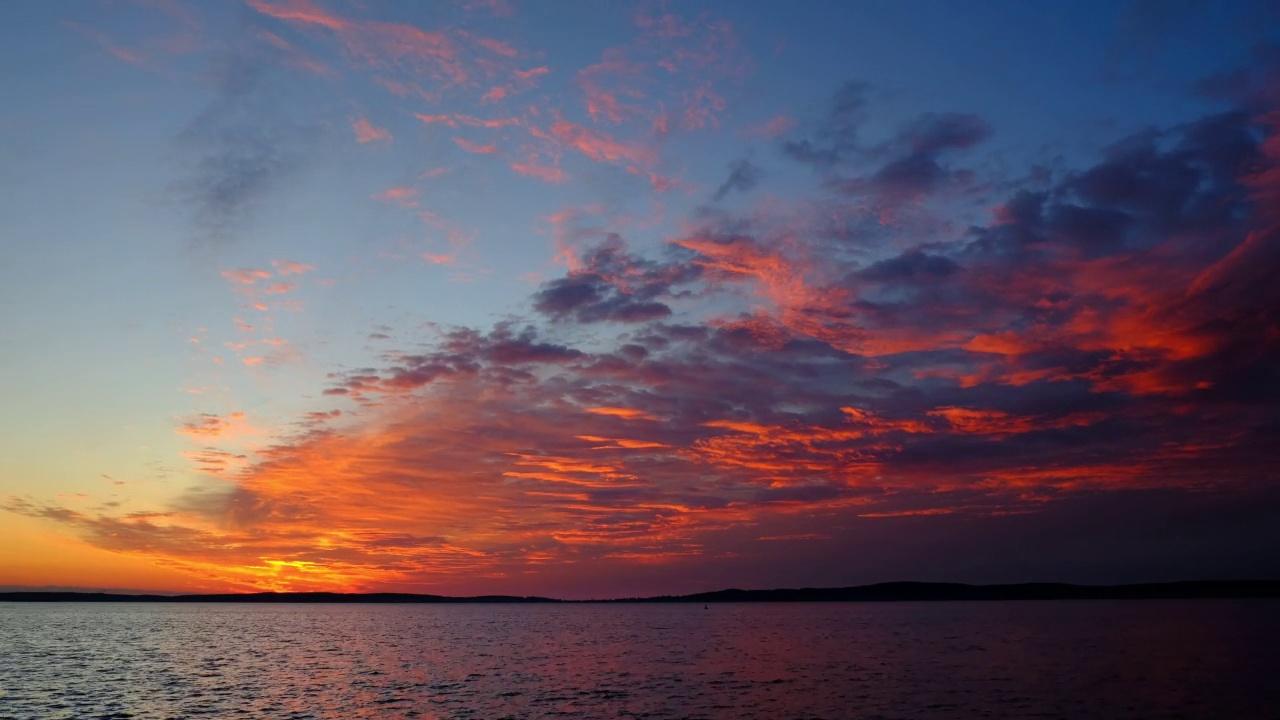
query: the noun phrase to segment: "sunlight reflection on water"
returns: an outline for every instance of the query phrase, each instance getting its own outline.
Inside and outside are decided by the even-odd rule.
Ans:
[[[1220,601],[820,604],[623,605],[470,605],[0,604],[0,718],[131,718],[212,717],[333,718],[531,718],[556,717],[729,718],[964,718],[975,717],[1110,718],[1280,718],[1280,692],[1270,674],[1280,663],[1280,602]]]

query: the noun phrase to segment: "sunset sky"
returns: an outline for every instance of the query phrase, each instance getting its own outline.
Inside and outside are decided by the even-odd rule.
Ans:
[[[1280,106],[1280,15],[1274,2],[590,2],[306,0],[90,0],[0,3],[0,586],[179,591],[316,590],[536,594],[578,598],[691,592],[729,587],[833,586],[892,580],[1117,582],[1280,576]]]

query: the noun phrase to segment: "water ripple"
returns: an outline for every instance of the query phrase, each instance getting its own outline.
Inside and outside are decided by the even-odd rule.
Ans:
[[[288,718],[294,720],[342,718],[770,718],[1194,718],[1280,718],[1280,691],[1268,673],[1280,663],[1280,605],[1272,601],[1157,601],[1153,602],[813,604],[643,605],[318,605],[0,604],[0,719]]]

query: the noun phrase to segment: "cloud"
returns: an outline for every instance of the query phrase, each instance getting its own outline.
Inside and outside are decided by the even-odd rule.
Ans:
[[[350,22],[329,13],[316,4],[307,0],[290,0],[286,2],[273,4],[256,0],[248,0],[248,4],[256,10],[263,13],[279,19],[300,23],[317,25],[336,31],[342,31],[350,28]]]
[[[679,286],[693,282],[699,274],[699,268],[678,263],[664,264],[640,261],[628,254],[624,243],[615,236],[583,257],[579,268],[563,278],[549,282],[533,296],[533,309],[557,320],[572,319],[579,323],[612,322],[635,323],[665,318],[673,312],[661,299],[674,295]]]
[[[238,269],[225,270],[220,273],[223,278],[236,285],[249,286],[255,285],[258,281],[268,279],[272,277],[270,273],[264,270],[251,268],[236,268]]]
[[[520,174],[536,178],[551,183],[562,183],[568,181],[568,176],[563,170],[558,167],[539,164],[535,162],[523,163],[511,163],[511,169]]]
[[[118,60],[138,67],[149,68],[149,61],[140,52],[123,47],[112,41],[108,35],[77,22],[71,21],[63,21],[64,26],[76,33],[93,40],[109,54]]]
[[[203,49],[207,43],[203,38],[204,26],[198,14],[193,8],[174,2],[139,2],[119,9],[119,13],[135,26],[150,28],[158,26],[167,28],[170,32],[156,36],[135,38],[126,44],[116,42],[105,32],[73,20],[63,20],[62,25],[72,31],[94,41],[107,53],[119,61],[161,74],[169,73],[168,63],[174,59]]]
[[[519,51],[503,41],[450,27],[427,30],[409,24],[359,19],[338,14],[308,0],[288,0],[284,2],[249,0],[248,5],[261,14],[301,28],[320,29],[339,43],[351,67],[376,74],[376,80],[389,90],[401,95],[416,94],[436,99],[444,92],[471,89],[480,78],[504,77],[512,71]],[[424,89],[419,83],[430,80],[432,87]]]
[[[377,142],[388,142],[392,140],[391,133],[384,128],[374,127],[367,118],[361,117],[352,122],[352,126],[356,136],[357,142],[363,144]]]
[[[788,140],[782,143],[782,152],[795,160],[822,169],[830,168],[851,158],[860,148],[860,131],[873,93],[868,83],[850,82],[842,86],[834,95],[823,118],[819,121],[814,137]]]
[[[833,157],[842,161],[857,157],[882,164],[868,175],[848,177],[831,177],[830,186],[849,195],[871,197],[882,217],[890,217],[899,208],[952,188],[963,188],[972,181],[973,173],[968,170],[950,167],[948,157],[983,143],[991,134],[991,127],[976,115],[953,113],[928,113],[901,127],[894,137],[878,145],[841,147]],[[827,165],[835,170],[836,159]]]
[[[785,115],[779,115],[754,126],[748,127],[744,133],[749,137],[754,137],[770,139],[777,138],[785,134],[796,126],[795,119]]]
[[[275,50],[283,64],[318,76],[329,78],[335,77],[337,73],[327,64],[315,58],[278,35],[264,30],[258,29],[253,33],[266,44]]]
[[[763,170],[748,159],[742,159],[730,164],[730,174],[713,195],[713,201],[718,202],[722,200],[732,191],[747,192],[755,188],[763,177]]]
[[[604,162],[627,162],[643,167],[651,166],[656,159],[652,150],[642,145],[618,140],[605,133],[594,131],[582,126],[561,119],[554,122],[550,128],[550,135],[569,148],[574,149],[593,160]]]
[[[255,435],[261,432],[249,424],[244,412],[232,412],[225,416],[209,413],[203,413],[197,416],[183,420],[175,432],[202,442],[210,442],[216,439],[222,441],[232,440],[248,435]]]
[[[748,62],[735,31],[728,22],[707,17],[687,18],[672,14],[654,16],[641,12],[635,17],[638,34],[630,43],[606,49],[598,62],[577,72],[577,82],[583,94],[588,115],[594,123],[647,125],[660,135],[675,129],[687,131],[716,126],[726,106],[725,91],[740,80]]]
[[[178,185],[192,206],[204,239],[218,241],[231,239],[247,222],[255,208],[262,203],[287,179],[299,171],[314,154],[314,149],[322,131],[314,119],[300,120],[293,117],[287,102],[288,91],[271,72],[272,64],[265,61],[251,48],[233,49],[221,58],[214,73],[215,99],[179,133],[179,143],[194,157],[189,176]]]
[[[403,207],[417,207],[419,203],[416,199],[418,192],[416,188],[398,186],[389,188],[383,191],[374,194],[369,197],[375,200],[391,204],[399,205]]]
[[[455,136],[452,141],[461,148],[468,152],[480,154],[491,154],[497,151],[497,146],[494,144],[479,144]]]
[[[313,265],[295,262],[287,260],[273,260],[271,264],[278,274],[282,276],[298,275],[313,271],[316,269]]]

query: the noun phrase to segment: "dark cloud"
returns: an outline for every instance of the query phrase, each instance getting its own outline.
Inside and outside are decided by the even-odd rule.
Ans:
[[[289,99],[298,93],[297,77],[284,74],[275,49],[258,44],[231,49],[215,64],[210,75],[215,97],[201,114],[188,123],[177,138],[181,147],[194,158],[189,177],[178,184],[191,205],[203,239],[224,240],[233,236],[259,206],[267,202],[284,181],[299,172],[314,155],[324,130],[315,117],[301,118],[291,109]]]
[[[949,186],[962,186],[972,181],[972,171],[952,167],[945,156],[975,147],[991,136],[991,127],[976,115],[953,113],[928,113],[905,125],[891,139],[874,147],[864,148],[862,155],[866,162],[880,161],[879,167],[868,176],[833,177],[828,183],[832,188],[849,195],[863,195],[876,198],[886,209],[915,201],[938,192]]]
[[[963,113],[927,113],[904,124],[888,139],[881,142],[866,142],[861,133],[874,94],[867,84],[848,83],[835,94],[826,113],[810,137],[783,141],[782,149],[785,156],[822,172],[827,176],[827,186],[844,195],[869,198],[874,202],[876,212],[883,217],[900,207],[952,187],[961,188],[971,184],[974,175],[970,170],[954,167],[950,156],[974,148],[991,136],[992,129],[982,117]],[[867,167],[875,167],[869,173],[862,170]]]
[[[734,162],[730,166],[730,174],[713,195],[713,201],[718,202],[722,200],[730,193],[736,191],[745,193],[755,188],[764,176],[764,170],[750,160],[745,158]]]
[[[932,157],[949,150],[958,150],[970,148],[986,140],[993,132],[987,122],[976,115],[956,113],[928,113],[909,125],[900,132],[898,137],[888,143],[887,149],[905,149],[912,157]]]
[[[662,302],[640,300],[620,290],[603,277],[589,273],[582,273],[548,283],[546,287],[535,296],[534,309],[556,319],[573,317],[577,322],[588,323],[609,321],[618,322],[642,322],[662,318],[671,315],[671,308]]]
[[[620,238],[614,236],[588,252],[583,259],[584,266],[564,277],[547,283],[533,297],[533,308],[555,320],[572,320],[579,323],[615,322],[638,323],[660,319],[671,315],[671,309],[664,301],[679,292],[678,288],[697,280],[701,269],[694,264],[678,260],[662,263],[641,260],[630,255]]]
[[[833,96],[824,116],[819,122],[813,137],[787,140],[782,143],[783,153],[796,161],[821,169],[829,169],[855,156],[860,150],[860,132],[873,93],[870,85],[862,82],[849,82],[840,88]]]
[[[944,278],[957,271],[960,267],[954,260],[946,256],[929,254],[917,248],[905,252],[895,257],[879,261],[856,273],[858,279],[883,282],[909,281],[926,278]]]

